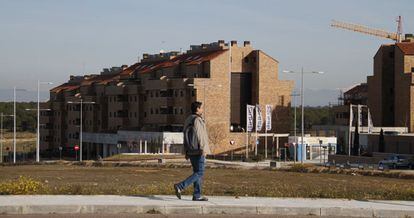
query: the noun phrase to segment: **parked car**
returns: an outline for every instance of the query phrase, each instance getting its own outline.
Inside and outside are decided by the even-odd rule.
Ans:
[[[389,168],[389,169],[406,168],[413,169],[414,167],[414,160],[413,158],[409,158],[405,156],[399,155],[391,155],[385,159],[381,161],[380,161],[378,165],[380,169]]]

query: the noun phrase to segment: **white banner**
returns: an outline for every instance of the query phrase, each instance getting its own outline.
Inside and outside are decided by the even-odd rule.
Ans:
[[[256,105],[256,129],[257,131],[261,131],[263,123],[263,119],[262,117],[260,105]]]
[[[372,133],[373,125],[371,114],[369,108],[368,109],[368,133],[371,134]]]
[[[349,124],[349,128],[351,128],[353,121],[353,112],[352,103],[350,106],[350,113]]]
[[[247,131],[250,132],[252,131],[254,126],[253,121],[254,117],[252,116],[254,116],[254,112],[255,106],[251,105],[247,105],[247,111],[246,109],[247,117]]]
[[[362,122],[362,107],[361,105],[357,105],[357,114],[358,112],[357,116],[358,120],[357,119],[358,123],[357,121],[358,129],[358,134],[361,130]]]
[[[272,123],[271,119],[272,117],[271,113],[272,115],[272,106],[270,105],[266,105],[266,131],[270,131],[271,129]]]

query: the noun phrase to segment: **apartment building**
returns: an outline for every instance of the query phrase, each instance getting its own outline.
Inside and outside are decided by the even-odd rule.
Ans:
[[[381,46],[374,57],[374,75],[368,76],[367,80],[368,84],[368,105],[372,113],[373,122],[375,126],[385,126],[390,127],[395,126],[408,127],[410,132],[414,132],[414,91],[413,78],[414,68],[414,42],[410,41],[385,45]]]
[[[269,133],[288,133],[291,121],[290,110],[290,94],[293,87],[293,81],[278,80],[278,61],[260,50],[254,49],[248,40],[239,45],[236,40],[229,43],[220,40],[209,44],[193,45],[185,52],[165,52],[158,54],[145,54],[139,62],[131,65],[105,69],[99,74],[79,76],[70,76],[69,81],[50,90],[50,101],[42,106],[53,110],[41,113],[41,122],[45,124],[41,131],[41,150],[54,149],[59,147],[70,148],[80,143],[80,136],[83,135],[84,156],[88,158],[110,155],[119,143],[125,152],[131,151],[143,142],[140,137],[153,133],[159,137],[159,133],[182,132],[184,120],[191,113],[190,106],[193,101],[202,101],[204,108],[204,115],[209,133],[213,153],[219,153],[246,146],[245,128],[246,124],[246,104],[272,105],[272,129]],[[156,147],[148,145],[149,152],[157,152]],[[168,144],[180,144],[179,140],[175,139]],[[83,130],[80,135],[80,125],[81,121]],[[255,143],[249,140],[249,144]],[[164,152],[166,147],[162,146]]]

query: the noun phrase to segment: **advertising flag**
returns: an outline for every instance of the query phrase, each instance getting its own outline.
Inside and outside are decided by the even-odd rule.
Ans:
[[[272,106],[270,105],[266,105],[266,131],[270,131],[271,129],[272,123],[271,119],[272,115],[271,116],[272,110]]]
[[[372,133],[373,125],[371,114],[369,108],[368,109],[368,132],[369,134]]]
[[[256,105],[256,129],[257,131],[261,131],[263,123],[263,117],[262,119],[261,109],[260,105]]]
[[[247,111],[246,109],[247,115],[247,131],[250,132],[252,131],[254,126],[253,121],[254,112],[255,106],[251,105],[247,105]]]

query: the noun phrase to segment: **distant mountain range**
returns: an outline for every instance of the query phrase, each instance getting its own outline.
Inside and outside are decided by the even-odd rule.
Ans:
[[[19,102],[37,102],[37,91],[29,90],[25,90],[27,91],[17,91],[16,94],[16,101]],[[0,102],[4,102],[13,101],[13,89],[0,89]],[[41,101],[45,101],[49,99],[49,92],[47,91],[41,91],[40,94],[40,99]]]
[[[339,90],[325,89],[305,89],[305,106],[325,106],[330,104],[328,103],[337,104],[339,95]],[[18,102],[28,102],[33,101],[33,102],[37,101],[37,91],[30,90],[26,91],[17,91],[16,98]],[[0,102],[13,101],[13,89],[0,89]],[[40,97],[41,101],[46,101],[49,97],[49,91],[40,91]],[[296,101],[299,106],[300,103],[300,99],[301,98],[297,97]]]

